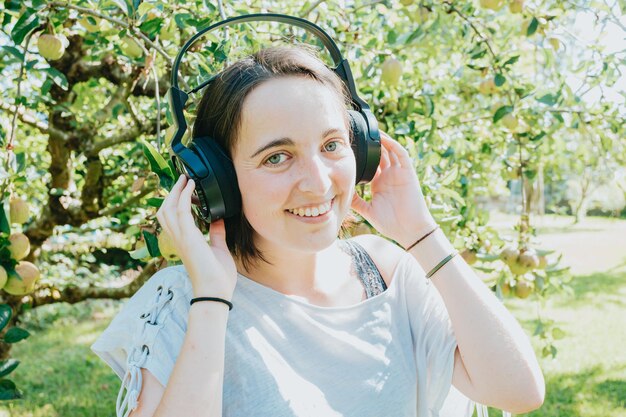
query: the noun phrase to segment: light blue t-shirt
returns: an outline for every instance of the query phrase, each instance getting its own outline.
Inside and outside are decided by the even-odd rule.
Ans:
[[[348,307],[320,307],[281,293],[239,274],[232,301],[235,307],[229,313],[225,346],[225,370],[223,390],[223,417],[403,417],[468,416],[472,413],[471,402],[451,387],[456,341],[445,306],[439,294],[415,259],[407,252],[398,264],[388,290]],[[113,368],[122,381],[117,403],[117,416],[126,416],[136,407],[141,385],[140,368],[147,368],[165,387],[183,343],[192,291],[191,283],[183,265],[166,267],[153,275],[127,303],[90,348]]]

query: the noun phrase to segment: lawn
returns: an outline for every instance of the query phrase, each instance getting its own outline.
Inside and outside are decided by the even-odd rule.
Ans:
[[[551,216],[537,221],[540,225],[538,238],[543,246],[564,252],[564,262],[571,266],[575,276],[572,282],[575,296],[559,295],[550,298],[543,306],[528,300],[507,299],[506,303],[530,335],[533,331],[538,307],[543,317],[556,320],[567,336],[557,342],[558,353],[555,359],[549,357],[540,359],[547,383],[547,400],[541,409],[526,415],[536,417],[626,417],[626,283],[626,222],[592,218],[572,228],[569,219]],[[15,347],[12,355],[23,362],[11,376],[26,395],[24,399],[4,403],[0,408],[0,417],[113,417],[120,381],[107,366],[89,350],[89,346],[106,326],[119,307],[120,303],[96,301],[74,306],[58,306],[37,310],[26,327],[32,332],[31,338]],[[492,223],[497,227],[504,227],[512,221],[511,216],[495,216]],[[540,351],[539,340],[533,339],[534,346]],[[491,416],[500,414],[492,409]]]

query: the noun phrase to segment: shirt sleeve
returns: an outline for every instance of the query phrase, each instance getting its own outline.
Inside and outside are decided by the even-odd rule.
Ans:
[[[122,381],[116,404],[116,417],[127,417],[137,406],[137,400],[142,386],[141,367],[149,370],[163,386],[166,386],[177,357],[180,351],[186,330],[189,306],[192,290],[191,285],[183,265],[166,267],[155,273],[127,302],[91,347],[92,351],[108,364]]]
[[[432,283],[425,276],[425,272],[413,256],[407,253],[401,261],[404,272],[406,299],[418,377],[418,403],[419,415],[438,416],[452,385],[452,377],[454,365],[454,359],[457,343],[446,307],[441,296]]]

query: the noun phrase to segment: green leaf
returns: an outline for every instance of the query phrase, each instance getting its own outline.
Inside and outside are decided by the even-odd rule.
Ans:
[[[430,117],[433,115],[435,106],[433,101],[430,95],[423,95],[425,101],[424,108],[424,114],[426,117]]]
[[[537,100],[538,101],[549,106],[552,106],[556,104],[558,100],[559,96],[557,95],[547,94],[535,100]]]
[[[495,113],[493,117],[493,123],[497,123],[499,120],[507,114],[511,113],[513,110],[513,106],[501,106]]]
[[[161,256],[161,254],[158,245],[158,238],[153,234],[143,229],[142,233],[147,246],[150,256],[155,257]]]
[[[11,55],[12,55],[20,61],[23,60],[24,56],[22,52],[18,49],[16,47],[4,45],[1,48]]]
[[[160,197],[153,197],[147,199],[147,204],[152,207],[159,208],[160,208],[164,200],[164,198]]]
[[[459,173],[459,167],[458,165],[454,165],[451,169],[447,170],[443,177],[439,179],[438,183],[444,186],[445,186],[449,185],[455,181],[458,177]]]
[[[502,64],[503,69],[504,68],[510,65],[512,65],[518,61],[520,56],[518,55],[516,55],[510,58]]]
[[[10,306],[6,304],[0,304],[0,331],[2,331],[8,324],[12,316],[12,310]]]
[[[6,379],[0,379],[0,400],[8,400],[22,398],[22,394],[16,387],[15,383],[13,381]]]
[[[402,123],[395,127],[394,134],[397,135],[406,135],[410,133],[410,126],[406,123]]]
[[[169,190],[171,189],[176,179],[170,166],[160,153],[150,144],[146,141],[142,140],[140,142],[142,146],[144,154],[150,163],[151,169],[154,172],[159,176],[161,186]]]
[[[9,212],[10,208],[8,199],[0,205],[0,232],[7,233],[5,234],[10,235],[11,231],[10,223],[9,218]]]
[[[42,71],[48,74],[48,77],[58,86],[65,91],[69,90],[68,89],[68,82],[64,74],[56,69],[51,67],[43,68]]]
[[[40,25],[39,15],[35,9],[27,8],[17,21],[11,32],[11,37],[16,45],[20,45],[27,35]]]
[[[0,377],[3,377],[9,374],[14,370],[17,368],[20,363],[20,361],[12,358],[6,360],[0,361]]]
[[[4,336],[4,343],[15,343],[27,338],[31,335],[27,330],[17,327],[13,327],[8,330]]]
[[[534,17],[533,17],[527,29],[526,36],[532,36],[536,31],[538,27],[539,23],[539,21]]]
[[[163,23],[164,19],[162,18],[157,18],[155,19],[149,20],[142,23],[139,27],[141,31],[150,36],[155,34],[158,33]]]
[[[16,173],[18,173],[22,172],[25,167],[25,159],[26,157],[24,152],[19,152],[15,154],[15,158],[17,166],[16,169]]]
[[[506,78],[501,74],[499,73],[495,75],[494,80],[496,86],[499,87],[503,85],[506,81]]]
[[[129,253],[132,259],[139,260],[148,257],[150,254],[147,246],[143,246],[139,248],[130,252]]]
[[[546,133],[545,131],[541,131],[540,133],[535,136],[531,138],[530,137],[530,141],[534,141],[533,142],[541,140],[545,135],[546,137]]]
[[[442,187],[437,190],[439,194],[441,194],[449,197],[458,202],[462,206],[466,205],[465,200],[455,191],[451,189],[444,187]]]
[[[555,340],[559,340],[564,338],[566,335],[566,334],[561,328],[555,327],[552,331],[552,336]]]

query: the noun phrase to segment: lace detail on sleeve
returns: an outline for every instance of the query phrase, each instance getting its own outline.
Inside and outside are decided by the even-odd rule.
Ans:
[[[171,286],[166,288],[162,285],[158,285],[154,300],[139,317],[143,322],[133,338],[133,343],[127,359],[127,369],[121,384],[116,403],[116,417],[128,417],[132,410],[136,409],[138,405],[138,400],[142,385],[142,377],[140,368],[145,367],[151,353],[150,349],[153,345],[156,333],[162,326],[165,316],[162,312],[168,304],[170,304],[174,296]]]

